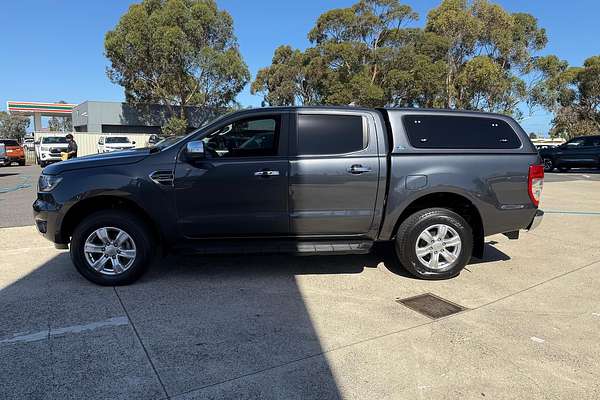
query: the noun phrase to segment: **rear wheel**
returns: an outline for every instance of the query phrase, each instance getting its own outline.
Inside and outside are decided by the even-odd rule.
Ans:
[[[152,239],[147,227],[137,216],[128,212],[116,210],[107,210],[95,213],[83,220],[73,233],[70,249],[71,258],[77,269],[84,277],[95,283],[106,286],[116,286],[130,284],[137,280],[145,271],[152,257]]]
[[[429,280],[446,279],[456,276],[467,264],[471,257],[473,246],[473,236],[472,229],[463,217],[456,213],[447,209],[439,208],[429,208],[415,213],[406,219],[399,227],[395,242],[395,248],[398,259],[404,268],[415,277]]]

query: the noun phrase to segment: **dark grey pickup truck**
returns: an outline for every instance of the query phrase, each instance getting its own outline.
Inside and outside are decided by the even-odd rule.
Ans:
[[[60,248],[70,247],[71,257],[80,274],[101,285],[129,284],[142,275],[159,245],[172,251],[185,249],[201,253],[264,252],[287,252],[309,254],[368,253],[375,242],[392,241],[401,264],[414,276],[427,279],[441,279],[456,276],[472,257],[482,257],[485,236],[501,233],[516,239],[520,229],[535,229],[544,214],[538,208],[544,174],[540,156],[520,126],[510,117],[494,114],[418,109],[306,108],[257,108],[227,115],[180,139],[167,139],[150,148],[83,157],[47,166],[40,178],[37,199],[33,206],[37,229]]]

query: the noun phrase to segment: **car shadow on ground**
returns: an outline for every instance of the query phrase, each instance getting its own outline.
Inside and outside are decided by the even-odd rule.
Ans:
[[[381,262],[389,271],[409,277],[395,260],[392,247],[383,245],[368,255],[305,257],[279,255],[169,256],[156,259],[148,274],[135,284],[118,288],[96,286],[83,279],[74,269],[66,252],[57,255],[0,291],[0,394],[0,398],[50,397],[151,399],[174,398],[242,398],[329,399],[341,397],[318,334],[298,281],[301,275],[328,274],[361,274],[367,268],[376,268]],[[72,332],[67,327],[87,325],[120,317],[126,321],[125,325],[90,330],[77,328]],[[483,264],[508,257],[488,244]],[[49,331],[31,342],[2,342],[19,335],[27,335]],[[344,306],[331,304],[332,312],[354,312]],[[311,295],[314,301],[326,301],[324,292]]]

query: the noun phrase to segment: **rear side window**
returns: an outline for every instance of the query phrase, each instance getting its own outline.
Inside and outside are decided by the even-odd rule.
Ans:
[[[367,146],[367,137],[361,116],[351,115],[304,114],[298,114],[298,155],[314,155],[341,154],[354,152],[362,150]]]
[[[402,120],[408,135],[411,145],[418,148],[459,149],[513,149],[521,147],[521,143],[517,135],[507,122],[493,118],[432,115],[405,115]]]

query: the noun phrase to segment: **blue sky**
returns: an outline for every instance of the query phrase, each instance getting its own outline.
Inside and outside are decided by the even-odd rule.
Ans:
[[[64,101],[77,103],[87,100],[123,100],[123,90],[109,81],[105,74],[107,62],[103,54],[104,33],[113,27],[132,1],[116,0],[20,0],[4,3],[0,15],[0,31],[2,54],[0,61],[0,110],[6,109],[6,100],[33,101]],[[306,36],[319,15],[328,9],[352,5],[355,0],[303,0],[299,1],[271,0],[216,0],[221,8],[227,10],[233,17],[241,51],[253,75],[260,68],[270,64],[273,50],[282,43],[303,49],[309,45]],[[510,11],[528,12],[537,17],[541,26],[548,30],[549,44],[542,54],[553,53],[575,65],[581,65],[588,56],[600,54],[600,25],[597,20],[600,13],[600,0],[573,0],[569,2],[558,0],[497,0]],[[521,122],[527,131],[544,132],[548,131],[550,115],[538,109],[533,116]],[[428,10],[438,5],[440,0],[403,0],[419,13],[421,18],[418,24],[423,24]],[[260,105],[261,97],[250,95],[248,87],[237,99],[244,105]]]

